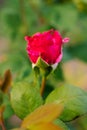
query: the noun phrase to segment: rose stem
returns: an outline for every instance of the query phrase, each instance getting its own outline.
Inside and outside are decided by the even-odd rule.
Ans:
[[[41,87],[40,91],[41,97],[43,95],[45,87],[46,82],[46,78],[45,75],[42,79]]]

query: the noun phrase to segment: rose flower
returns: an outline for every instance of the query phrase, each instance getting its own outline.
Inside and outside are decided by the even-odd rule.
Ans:
[[[27,52],[32,63],[36,64],[37,61],[39,57],[42,59],[43,59],[43,61],[50,65],[58,64],[61,61],[62,57],[62,47],[63,43],[65,43],[69,41],[69,38],[66,38],[62,39],[62,37],[58,31],[56,30],[50,29],[52,30],[46,31],[42,33],[39,32],[35,34],[32,36],[26,36],[25,39],[26,40],[28,44],[27,45]]]

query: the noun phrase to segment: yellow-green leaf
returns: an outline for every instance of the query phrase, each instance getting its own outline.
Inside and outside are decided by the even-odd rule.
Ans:
[[[10,130],[25,130],[27,129],[19,128],[15,128],[13,129]]]
[[[62,102],[64,106],[63,112],[62,113],[60,117],[61,120],[64,121],[70,121],[74,119],[79,116],[84,115],[86,112],[87,114],[87,92],[82,89],[81,88],[72,86],[72,85],[65,84],[62,86],[56,88],[58,89],[56,89],[49,94],[46,100],[46,103],[57,102]]]
[[[25,118],[22,124],[23,129],[24,128],[27,128],[28,126],[36,124],[42,122],[50,122],[57,118],[61,113],[63,108],[62,104],[52,103],[51,104],[47,104],[43,105],[38,108],[33,112]]]
[[[40,123],[35,125],[34,125],[30,127],[29,126],[29,130],[64,130],[58,126],[53,124],[54,123]]]

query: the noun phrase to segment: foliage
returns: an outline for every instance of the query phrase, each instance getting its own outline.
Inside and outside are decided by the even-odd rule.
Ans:
[[[54,102],[58,102],[58,103],[60,102],[64,104],[64,109],[62,115],[60,117],[61,120],[66,121],[70,121],[77,117],[77,116],[84,115],[82,114],[86,113],[87,108],[86,103],[87,105],[87,98],[86,100],[87,96],[87,92],[84,91],[77,87],[72,86],[68,85],[64,85],[64,86],[59,87],[50,93],[51,94],[47,97],[46,102],[47,103]]]
[[[86,52],[87,44],[87,4],[86,0],[26,0],[28,1],[20,0],[11,0],[5,1],[0,1],[0,39],[1,37],[0,44],[0,114],[1,112],[0,121],[0,126],[4,119],[5,121],[6,129],[8,130],[18,126],[15,124],[13,126],[9,120],[15,113],[23,119],[26,115],[27,117],[22,121],[22,125],[28,117],[31,120],[27,120],[28,123],[37,117],[37,122],[39,118],[38,116],[41,108],[42,113],[48,112],[48,114],[52,113],[55,119],[50,117],[48,118],[52,121],[46,122],[42,122],[44,115],[41,116],[39,124],[35,124],[31,126],[31,130],[44,129],[51,128],[55,129],[74,130],[87,129],[87,114],[86,116],[87,110],[87,86],[86,82],[87,76],[87,50]],[[63,37],[67,36],[70,37],[70,43],[66,44],[63,49],[64,54],[62,62],[58,66],[58,68],[47,77],[46,87],[44,93],[43,97],[40,96],[39,91],[41,84],[42,75],[37,76],[39,71],[36,65],[35,69],[36,73],[36,79],[34,75],[34,70],[32,73],[31,64],[26,53],[26,45],[24,41],[24,35],[31,35],[38,31],[41,32],[52,28],[56,29],[60,31]],[[54,107],[51,111],[48,104],[48,107],[47,105],[48,102],[56,102],[57,104],[56,108],[59,108],[56,110],[60,110],[60,114],[55,115]],[[46,76],[52,70],[47,68]],[[28,128],[17,128],[17,130],[24,130]],[[62,102],[64,109],[61,108],[60,102]],[[42,65],[42,61],[40,61],[38,65]],[[50,108],[56,106],[51,104]],[[46,111],[42,109],[46,106]],[[76,116],[80,117],[76,120],[73,119],[78,117]],[[23,100],[19,102],[19,98]],[[39,108],[39,112],[35,113]],[[19,113],[23,114],[21,117]],[[69,121],[73,120],[74,123]],[[33,117],[30,115],[33,114]]]

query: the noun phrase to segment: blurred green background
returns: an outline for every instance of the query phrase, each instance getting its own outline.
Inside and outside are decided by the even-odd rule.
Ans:
[[[16,82],[22,80],[31,74],[31,64],[28,58],[26,51],[26,43],[24,39],[24,36],[33,34],[40,31],[41,32],[48,30],[52,28],[59,30],[63,37],[70,37],[70,42],[67,44],[65,44],[63,50],[64,54],[62,62],[59,65],[57,69],[53,74],[53,75],[48,78],[48,81],[46,85],[48,86],[46,91],[45,94],[46,97],[48,93],[53,90],[54,86],[53,86],[55,83],[55,87],[65,82],[67,82],[76,86],[78,86],[87,91],[87,0],[7,0],[9,1],[4,0],[0,0],[0,77],[2,77],[4,73],[7,69],[10,69],[12,73],[13,77],[13,81]],[[87,130],[87,115],[84,116],[79,118],[74,121],[67,123],[69,125],[70,129],[71,130]],[[14,124],[6,118],[6,122],[8,129]]]

